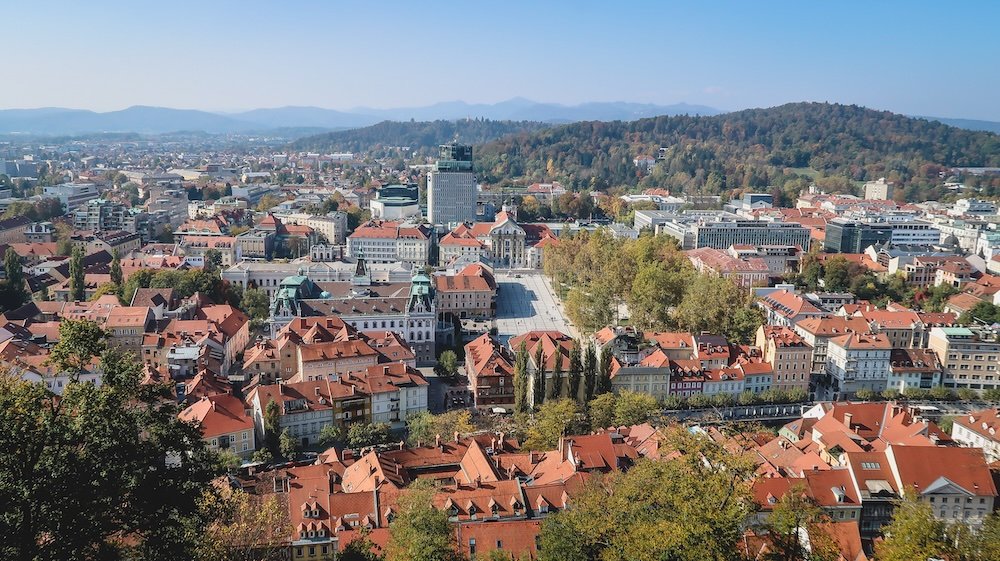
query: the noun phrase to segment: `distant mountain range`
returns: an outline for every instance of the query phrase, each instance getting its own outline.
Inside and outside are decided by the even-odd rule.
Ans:
[[[426,121],[480,118],[499,121],[557,123],[585,121],[628,121],[657,116],[696,115],[705,116],[717,115],[726,112],[712,107],[687,104],[661,105],[626,102],[592,102],[573,106],[538,102],[522,98],[515,98],[493,104],[470,104],[459,100],[418,107],[386,109],[362,107],[341,111],[316,107],[290,107],[265,108],[233,113],[227,113],[142,106],[134,106],[123,110],[107,112],[60,108],[16,109],[0,110],[0,134],[19,133],[37,135],[55,135],[118,132],[154,134],[182,131],[202,131],[208,133],[242,133],[270,131],[276,129],[319,129],[334,130],[369,126],[384,121]],[[966,129],[1000,132],[1000,122],[923,117]]]
[[[585,120],[632,120],[649,116],[686,114],[713,115],[721,112],[709,107],[684,104],[660,105],[619,102],[589,103],[573,106],[543,103],[518,98],[494,104],[469,104],[461,101],[438,103],[430,106],[392,109],[359,108],[343,111],[312,107],[288,107],[257,109],[235,113],[223,113],[142,106],[135,106],[122,110],[102,113],[87,110],[52,108],[0,110],[0,133],[18,133],[42,135],[54,135],[111,132],[129,132],[153,134],[181,131],[202,131],[210,133],[236,133],[264,131],[280,128],[310,128],[338,129],[364,127],[384,121],[426,121],[483,118],[493,120],[563,123]]]

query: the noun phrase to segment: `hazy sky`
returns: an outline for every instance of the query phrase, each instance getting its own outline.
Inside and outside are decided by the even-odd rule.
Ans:
[[[218,110],[306,104],[330,108],[417,106],[442,101],[495,102],[516,96],[570,104],[588,101],[688,102],[733,109],[805,100],[853,103],[910,114],[1000,120],[1000,1],[924,2],[915,0],[854,2],[710,1],[465,1],[215,1],[4,1],[0,6],[4,48],[0,108],[59,106],[114,111],[135,104]]]

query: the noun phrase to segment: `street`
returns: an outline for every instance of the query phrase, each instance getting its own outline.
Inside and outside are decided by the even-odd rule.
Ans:
[[[505,345],[511,337],[533,330],[560,331],[576,337],[576,332],[565,318],[557,297],[552,290],[547,279],[542,273],[535,271],[514,272],[510,271],[499,271],[496,275],[498,286],[496,327],[499,341]]]

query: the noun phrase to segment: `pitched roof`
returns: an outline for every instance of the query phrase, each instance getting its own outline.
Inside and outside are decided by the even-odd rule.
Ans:
[[[207,438],[247,430],[254,430],[253,418],[247,414],[243,402],[228,393],[219,395],[203,397],[185,409],[178,415],[181,420],[200,423],[203,436]]]

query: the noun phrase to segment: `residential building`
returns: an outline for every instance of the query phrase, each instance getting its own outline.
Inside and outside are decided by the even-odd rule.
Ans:
[[[297,374],[291,380],[292,382],[328,379],[337,380],[342,377],[364,372],[368,368],[379,363],[379,353],[362,340],[338,340],[299,345],[297,349]]]
[[[205,396],[191,404],[178,415],[181,420],[198,424],[202,432],[203,439],[212,451],[230,451],[245,460],[252,456],[256,448],[256,442],[253,418],[250,409],[237,397],[227,394]]]
[[[44,221],[46,222],[35,222],[28,225],[28,229],[23,232],[24,237],[28,243],[50,243],[55,242],[56,232],[55,228],[52,222]]]
[[[447,228],[457,224],[475,221],[476,207],[476,187],[475,176],[472,170],[472,146],[451,143],[440,147],[440,157],[433,170],[428,173],[427,180],[428,206],[428,218],[431,224],[443,226]]]
[[[885,178],[879,178],[878,180],[866,182],[864,186],[864,198],[871,200],[887,200],[892,199],[892,183],[887,182]]]
[[[772,388],[784,391],[797,390],[808,391],[811,378],[813,348],[800,336],[790,328],[782,326],[775,326],[763,325],[757,329],[755,344],[761,350],[763,361],[771,365],[773,369],[773,380],[771,384]]]
[[[958,444],[973,448],[981,448],[985,454],[988,462],[993,463],[1000,461],[1000,408],[995,407],[972,412],[966,415],[956,415],[953,421],[952,437]]]
[[[1000,388],[997,367],[1000,362],[1000,344],[994,339],[989,338],[986,332],[976,332],[966,327],[933,327],[930,332],[928,343],[929,348],[934,351],[943,367],[942,383],[945,387],[954,389],[965,388],[977,391]]]
[[[274,215],[285,225],[293,225],[306,226],[313,229],[316,233],[324,238],[329,245],[342,245],[346,243],[347,219],[346,211],[334,211],[324,215],[313,215],[301,213],[278,213]]]
[[[771,325],[791,327],[808,318],[827,315],[827,313],[799,295],[786,289],[779,289],[773,291],[769,291],[764,294],[756,301],[756,305],[762,309],[766,316],[766,323]]]
[[[402,362],[372,365],[359,374],[348,376],[347,382],[361,387],[362,391],[371,396],[371,423],[386,423],[396,430],[405,426],[405,422],[410,416],[428,410],[428,390],[429,384],[418,370]]]
[[[0,220],[0,243],[6,244],[21,243],[28,242],[27,233],[33,222],[27,216],[17,216],[10,218]]]
[[[480,409],[490,411],[495,407],[512,409],[514,405],[514,352],[495,341],[488,333],[484,334],[465,345],[465,372],[469,382],[469,389],[473,396],[475,406]]]
[[[104,327],[109,333],[109,344],[123,350],[133,352],[137,356],[141,355],[142,342],[145,333],[152,330],[155,320],[152,310],[147,307],[118,306],[112,309],[108,315]]]
[[[159,217],[159,221],[168,225],[173,228],[183,223],[188,217],[188,206],[189,202],[187,192],[177,179],[167,179],[162,181],[158,181],[148,187],[149,195],[146,204],[146,210],[152,216]]]
[[[839,395],[852,395],[861,389],[867,389],[878,393],[887,389],[891,360],[892,343],[883,335],[849,333],[830,339],[828,343],[826,371]]]
[[[247,394],[247,402],[251,407],[257,439],[268,439],[268,431],[264,418],[268,404],[273,401],[279,405],[279,433],[288,430],[291,437],[305,447],[317,443],[323,428],[335,425],[343,429],[354,423],[369,421],[371,416],[371,397],[358,390],[358,386],[342,380],[327,379],[256,386]]]
[[[890,368],[887,388],[901,392],[914,389],[928,390],[941,385],[942,368],[936,354],[932,350],[907,348],[895,348],[891,350],[890,361]]]

